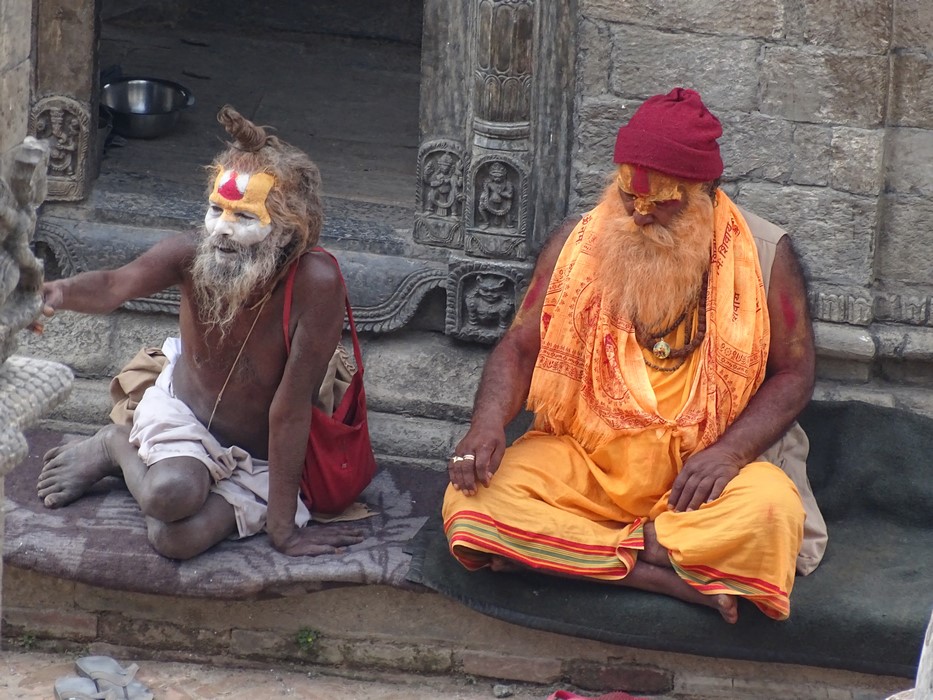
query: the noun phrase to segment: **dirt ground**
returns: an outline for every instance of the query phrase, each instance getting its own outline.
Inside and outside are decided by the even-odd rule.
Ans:
[[[521,700],[544,699],[552,690],[513,684],[497,684],[484,679],[475,681],[465,678],[426,677],[409,674],[388,674],[358,673],[353,676],[325,675],[317,671],[290,672],[269,668],[234,668],[196,664],[141,660],[137,678],[148,686],[157,700],[262,700],[284,697],[314,700],[479,700],[484,698],[509,697]],[[0,700],[47,700],[54,697],[54,685],[57,678],[74,674],[74,656],[33,652],[4,652],[0,661]]]

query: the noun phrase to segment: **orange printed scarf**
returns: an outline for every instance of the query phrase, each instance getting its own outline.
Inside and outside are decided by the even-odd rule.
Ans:
[[[599,205],[582,219],[563,247],[546,293],[541,320],[541,343],[528,398],[528,408],[536,413],[535,429],[551,433],[571,435],[590,453],[619,435],[630,435],[649,429],[674,429],[680,436],[684,456],[712,444],[739,415],[764,379],[770,337],[767,304],[756,248],[748,226],[734,204],[721,190],[717,194],[707,298],[707,333],[698,351],[701,355],[686,404],[672,421],[659,416],[655,395],[631,321],[612,316],[602,308],[601,289],[605,281],[595,279],[596,262],[590,251],[604,229],[605,205]]]

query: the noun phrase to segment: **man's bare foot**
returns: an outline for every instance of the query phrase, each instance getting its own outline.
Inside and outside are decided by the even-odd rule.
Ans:
[[[497,555],[491,555],[489,564],[492,571],[499,572],[516,572],[522,570],[524,567],[517,562],[509,558]]]
[[[44,456],[44,465],[37,482],[37,493],[47,508],[56,508],[64,506],[79,498],[101,479],[108,476],[121,474],[120,469],[112,460],[107,442],[118,426],[107,426],[92,437],[51,449]]]
[[[639,559],[654,565],[663,567],[672,568],[669,551],[658,542],[654,522],[649,522],[644,525],[644,551],[639,555]]]
[[[713,601],[712,607],[718,610],[725,621],[730,624],[736,624],[738,617],[738,606],[736,597],[724,594],[718,594],[711,597]]]

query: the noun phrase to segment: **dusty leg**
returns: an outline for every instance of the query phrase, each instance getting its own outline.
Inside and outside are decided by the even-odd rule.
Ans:
[[[135,447],[127,441],[118,443],[114,441],[110,445],[110,453],[121,470],[127,486],[146,516],[168,523],[188,518],[199,512],[206,502],[211,487],[211,476],[202,462],[194,457],[177,457],[165,459],[148,466],[141,460]]]
[[[109,424],[92,437],[51,449],[44,455],[44,464],[37,483],[37,492],[46,507],[55,508],[64,506],[81,497],[100,480],[107,476],[119,475],[121,471],[110,453],[110,444],[122,440],[128,445],[129,428]]]
[[[173,522],[164,522],[147,516],[147,524],[149,540],[153,547],[163,556],[175,559],[189,559],[203,552],[228,537],[236,531],[236,520],[233,507],[220,495],[212,493],[207,498],[202,508],[192,516]]]

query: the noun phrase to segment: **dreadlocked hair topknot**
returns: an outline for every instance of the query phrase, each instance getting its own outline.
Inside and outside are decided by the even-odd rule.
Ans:
[[[323,222],[323,209],[320,195],[321,179],[319,170],[308,155],[274,135],[267,133],[267,127],[259,126],[248,120],[229,105],[224,105],[216,117],[233,139],[225,151],[218,155],[211,168],[208,186],[210,192],[218,169],[228,169],[251,174],[265,172],[275,177],[275,183],[266,200],[266,206],[274,226],[286,234],[291,234],[291,240],[283,250],[285,256],[280,275],[285,274],[291,262],[318,243]]]

